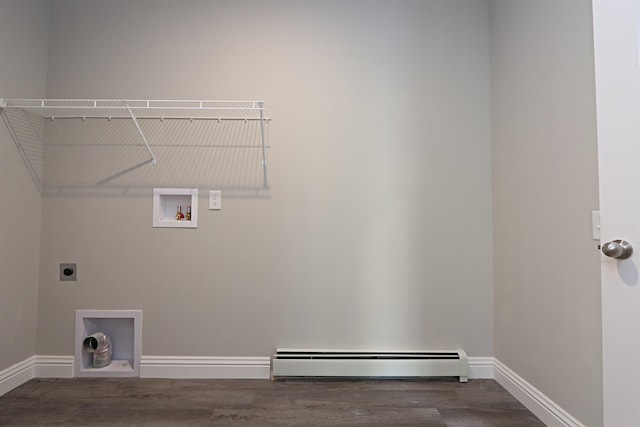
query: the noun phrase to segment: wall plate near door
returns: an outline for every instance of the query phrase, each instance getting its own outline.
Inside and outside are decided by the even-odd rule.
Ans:
[[[600,240],[600,211],[592,211],[592,236],[593,240]]]

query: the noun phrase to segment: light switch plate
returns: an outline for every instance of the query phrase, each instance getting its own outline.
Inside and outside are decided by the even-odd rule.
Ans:
[[[221,191],[209,191],[209,210],[221,210]]]

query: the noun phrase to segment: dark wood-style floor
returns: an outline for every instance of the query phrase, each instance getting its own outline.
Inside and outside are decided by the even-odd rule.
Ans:
[[[317,381],[221,380],[75,378],[71,379],[34,379],[0,397],[0,426],[296,426],[543,426],[545,425],[493,380],[471,380],[465,384],[453,379],[407,380],[321,380]]]

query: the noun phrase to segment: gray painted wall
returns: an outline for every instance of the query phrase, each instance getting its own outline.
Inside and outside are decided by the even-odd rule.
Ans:
[[[591,5],[589,1],[536,1],[522,2],[491,0],[491,15],[494,257],[495,293],[495,356],[559,405],[587,425],[602,425],[602,383],[599,254],[591,235],[591,211],[598,210],[598,187]]]
[[[0,121],[0,197],[2,204],[0,219],[0,306],[0,371],[26,359],[35,354],[40,226],[41,216],[41,199],[37,189],[22,161],[19,153],[4,124]],[[22,96],[40,97],[45,95],[49,1],[0,0],[0,99]]]
[[[44,96],[46,73],[48,97],[266,99],[271,112],[269,167],[270,191],[239,191],[254,184],[253,157],[236,150],[203,153],[185,146],[159,149],[159,166],[131,168],[145,159],[144,149],[104,147],[105,140],[140,144],[126,124],[59,127],[50,123],[48,131],[54,143],[83,144],[86,148],[47,147],[41,233],[40,200],[6,132],[0,129],[1,195],[23,208],[21,222],[1,221],[0,370],[35,354],[73,354],[73,315],[77,308],[144,309],[143,353],[147,355],[268,355],[275,346],[380,347],[464,347],[473,355],[496,357],[589,426],[602,424],[598,255],[590,235],[589,211],[598,209],[590,9],[587,1],[520,1],[349,2],[55,1],[51,4],[50,56],[47,63],[48,1],[0,0],[0,96]],[[210,213],[202,196],[198,230],[151,229],[151,187],[158,184],[223,189],[223,211]],[[160,142],[179,144],[209,135],[236,142],[245,139],[238,128],[206,129],[147,126]],[[78,283],[62,283],[57,280],[59,262],[79,263]],[[491,20],[491,100],[489,94],[489,13]],[[34,352],[36,312],[38,316],[37,347]],[[40,278],[35,268],[40,243]],[[6,60],[20,52],[20,61]]]
[[[73,318],[75,309],[143,309],[143,355],[266,356],[277,346],[414,348],[464,348],[473,356],[493,354],[488,6],[485,1],[215,1],[81,1],[52,2],[48,96],[158,99],[266,99],[271,113],[269,165],[270,192],[257,196],[237,191],[242,182],[241,151],[225,153],[234,165],[182,163],[184,150],[166,150],[156,168],[147,165],[120,176],[138,152],[116,157],[118,149],[103,147],[72,150],[62,157],[53,148],[45,153],[45,179],[51,178],[44,196],[37,354],[71,354],[73,350]],[[202,179],[213,167],[226,167],[222,212],[209,212],[202,196],[198,230],[155,229],[151,228],[151,188],[155,181],[162,186],[187,185],[186,173],[203,194],[223,184]],[[75,142],[106,138],[100,124],[96,137],[50,127],[58,141]],[[60,283],[57,276],[59,262],[78,262],[78,283]],[[114,140],[141,144],[119,122]],[[104,178],[118,175],[118,180],[104,184]],[[200,134],[187,128],[186,135]]]

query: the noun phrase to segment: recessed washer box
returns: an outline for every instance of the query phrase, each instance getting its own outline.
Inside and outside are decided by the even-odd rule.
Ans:
[[[155,188],[153,189],[153,227],[184,228],[197,228],[198,210],[198,189]]]

